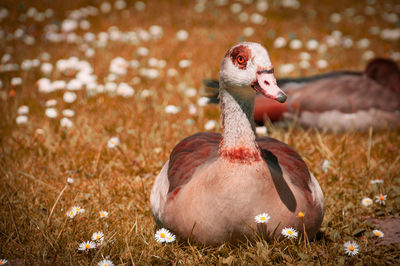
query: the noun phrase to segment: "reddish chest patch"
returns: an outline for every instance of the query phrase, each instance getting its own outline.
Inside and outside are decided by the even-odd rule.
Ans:
[[[251,149],[244,147],[238,147],[236,148],[226,149],[222,149],[219,151],[219,155],[233,163],[247,164],[251,164],[253,163],[261,160],[261,155],[259,151],[252,149]]]
[[[181,189],[181,187],[177,187],[177,188],[173,190],[170,194],[168,198],[169,201],[174,199],[177,195]]]

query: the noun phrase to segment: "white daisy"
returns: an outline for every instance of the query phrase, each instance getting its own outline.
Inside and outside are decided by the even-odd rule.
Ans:
[[[358,254],[359,250],[359,247],[357,243],[355,242],[348,241],[344,243],[344,249],[346,254],[350,256],[354,256]]]
[[[68,103],[72,103],[76,100],[77,96],[74,92],[70,92],[68,91],[64,93],[63,98],[64,102]]]
[[[215,128],[217,124],[218,123],[214,120],[209,120],[209,122],[208,120],[204,126],[205,129],[207,130],[211,130]]]
[[[72,184],[74,181],[74,179],[69,177],[68,179],[67,177],[67,182],[68,184]]]
[[[373,230],[373,234],[378,237],[383,238],[384,237],[384,233],[382,231],[378,230]]]
[[[189,35],[187,31],[183,30],[179,30],[176,34],[176,37],[178,41],[184,41],[188,39]]]
[[[25,115],[29,113],[29,107],[25,105],[23,105],[19,107],[17,111],[19,115]]]
[[[90,249],[92,249],[96,247],[96,244],[92,241],[85,241],[87,242],[83,242],[79,245],[78,250],[82,251],[86,251]]]
[[[328,168],[330,164],[330,161],[326,159],[323,161],[322,168],[323,172],[326,173],[328,172]]]
[[[108,212],[104,211],[101,211],[99,212],[100,218],[107,218],[108,216]]]
[[[78,206],[76,206],[72,207],[72,209],[73,211],[74,209],[77,214],[80,213],[84,213],[85,211],[86,210]]]
[[[387,195],[384,195],[383,194],[375,196],[375,202],[382,204],[380,205],[385,205],[385,201],[387,197]]]
[[[171,243],[175,241],[176,240],[176,236],[174,234],[170,233],[169,233],[166,238],[165,241],[167,243]]]
[[[67,212],[67,216],[72,219],[73,218],[75,217],[77,213],[75,209],[72,208],[72,209]]]
[[[110,148],[114,148],[119,145],[119,138],[117,137],[112,137],[107,143],[107,147]]]
[[[57,100],[53,99],[46,101],[45,106],[47,107],[51,107],[56,105],[57,104]]]
[[[374,201],[370,198],[367,197],[362,199],[362,204],[365,206],[370,206],[373,202]]]
[[[165,112],[171,114],[178,114],[176,113],[180,112],[180,107],[178,107],[174,105],[167,105],[165,108]]]
[[[281,231],[282,235],[283,235],[288,238],[296,238],[298,236],[298,232],[294,229],[290,227],[291,228],[286,228],[282,229],[282,233]]]
[[[163,228],[161,229],[159,229],[155,234],[155,238],[157,242],[162,243],[167,241],[167,237],[171,236],[171,234],[167,229]]]
[[[93,232],[91,239],[94,241],[100,241],[100,242],[104,240],[104,234],[101,232],[95,232],[94,234]]]
[[[65,117],[60,120],[60,125],[63,127],[67,128],[71,128],[73,125],[73,123],[69,118]]]
[[[75,111],[70,109],[64,109],[62,112],[62,114],[63,116],[71,118],[72,117],[75,115]]]
[[[101,261],[96,265],[101,266],[114,266],[114,263],[110,260],[105,259]]]
[[[22,115],[20,115],[16,117],[16,122],[18,125],[22,124],[26,124],[28,121],[28,116]]]
[[[267,223],[270,219],[270,217],[268,213],[264,213],[260,214],[256,216],[255,215],[255,219],[256,223]]]
[[[9,260],[4,259],[0,259],[0,265],[4,265],[9,262],[7,261]]]
[[[54,108],[47,108],[45,111],[46,116],[50,118],[54,118],[57,117],[58,113],[56,109]]]

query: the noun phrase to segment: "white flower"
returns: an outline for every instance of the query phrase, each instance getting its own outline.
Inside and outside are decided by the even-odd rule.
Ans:
[[[242,9],[242,5],[239,3],[235,3],[231,5],[230,8],[231,12],[236,14],[240,12]]]
[[[257,13],[253,13],[250,17],[250,21],[255,24],[261,24],[265,22],[266,20],[263,16]]]
[[[255,31],[254,28],[250,27],[246,27],[243,31],[244,36],[249,37],[253,35]]]
[[[72,184],[74,181],[74,179],[69,177],[68,179],[67,177],[67,182],[68,184]]]
[[[170,233],[169,236],[168,234],[165,240],[166,243],[170,243],[175,241],[176,240],[176,236],[174,234]]]
[[[93,232],[91,239],[94,241],[100,241],[100,242],[104,240],[104,234],[101,232],[95,232],[94,234]]]
[[[385,181],[381,179],[377,179],[375,180],[371,180],[370,183],[373,184],[383,184],[384,182]]]
[[[26,124],[28,121],[28,117],[24,115],[19,115],[21,116],[17,116],[16,119],[16,123],[19,124]]]
[[[373,234],[378,237],[383,238],[384,237],[384,233],[382,231],[378,230],[373,230]]]
[[[0,259],[0,265],[4,265],[9,262],[7,261],[9,260],[4,259]]]
[[[309,40],[306,44],[306,48],[309,50],[316,50],[318,48],[319,44],[317,40],[313,39]]]
[[[147,56],[149,53],[149,49],[145,47],[138,47],[137,52],[138,55],[141,56]]]
[[[293,64],[287,63],[288,64],[284,64],[280,65],[279,70],[280,73],[284,75],[286,75],[295,70],[295,66]]]
[[[191,60],[185,59],[183,59],[179,61],[178,65],[179,67],[185,69],[183,68],[187,68],[191,66]]]
[[[268,213],[264,213],[260,214],[256,216],[255,215],[255,219],[256,223],[267,223],[270,219],[271,218]]]
[[[291,228],[286,228],[282,229],[282,233],[281,231],[282,235],[283,235],[288,238],[296,238],[298,235],[298,233],[295,229]]]
[[[338,13],[333,13],[332,15],[331,13],[330,20],[332,23],[338,23],[340,22],[342,18],[340,14]]]
[[[192,97],[196,96],[197,92],[198,91],[194,88],[187,88],[185,91],[185,95],[188,97]]]
[[[69,118],[74,116],[75,115],[75,111],[70,109],[65,109],[62,111],[62,115],[66,117],[70,117]]]
[[[344,250],[346,254],[350,256],[354,256],[358,254],[359,250],[359,247],[357,243],[355,242],[348,241],[344,243]]]
[[[73,122],[68,118],[65,117],[60,120],[60,125],[63,127],[67,128],[71,128],[73,126]]]
[[[117,94],[125,98],[130,97],[134,95],[134,90],[131,86],[126,83],[120,83],[117,88]]]
[[[46,116],[50,118],[54,118],[57,117],[58,113],[56,109],[54,108],[47,108],[45,111]]]
[[[384,195],[383,194],[375,196],[375,202],[382,204],[380,205],[385,205],[385,201],[387,197],[387,195]]]
[[[214,120],[210,120],[208,121],[207,121],[204,127],[206,130],[211,130],[215,128],[217,124],[218,123]]]
[[[80,213],[84,213],[85,211],[86,210],[78,206],[74,206],[73,208],[72,206],[72,210],[74,210],[77,214]]]
[[[171,114],[175,114],[179,112],[180,110],[180,108],[174,105],[167,105],[165,108],[165,112]]]
[[[200,97],[197,102],[198,105],[201,106],[205,106],[209,103],[210,99],[208,97],[202,96],[204,97]]]
[[[302,46],[302,42],[300,40],[296,39],[294,41],[293,39],[290,43],[290,48],[294,50],[297,50],[301,48]]]
[[[107,147],[110,148],[114,148],[119,145],[119,138],[117,137],[112,137],[112,139],[111,137],[107,143]]]
[[[275,39],[274,44],[273,44],[275,48],[281,48],[285,46],[286,46],[287,42],[285,38],[281,37],[277,37],[279,38]]]
[[[56,105],[57,104],[57,100],[53,99],[46,101],[45,106],[48,107],[52,107]]]
[[[362,199],[362,204],[365,206],[370,206],[373,202],[374,201],[370,198],[367,197]]]
[[[101,261],[96,265],[101,266],[114,266],[114,263],[110,260],[105,259]]]
[[[41,71],[46,75],[52,74],[51,73],[53,69],[53,65],[49,63],[45,62],[47,63],[43,63],[41,66]]]
[[[107,218],[108,216],[108,212],[106,211],[101,211],[99,212],[100,218]]]
[[[323,69],[327,67],[328,66],[328,62],[326,60],[322,59],[321,59],[317,61],[317,66],[318,68]]]
[[[79,245],[78,250],[82,251],[86,251],[90,249],[92,249],[96,247],[96,244],[92,241],[86,241],[88,242],[83,242]]]
[[[155,237],[156,241],[160,243],[167,242],[167,238],[173,236],[167,229],[163,228],[161,229],[160,229],[155,233]]]
[[[72,209],[67,212],[67,216],[71,218],[71,219],[75,217],[77,213],[75,209],[72,208]]]
[[[189,35],[187,31],[183,30],[179,30],[176,34],[176,37],[178,41],[186,41],[188,39]]]
[[[22,78],[20,77],[13,77],[11,80],[11,84],[13,87],[18,86],[22,84]]]
[[[24,115],[29,113],[29,107],[25,105],[20,106],[17,110],[17,113],[21,115]]]
[[[193,104],[189,104],[188,108],[189,110],[189,114],[194,115],[197,113],[197,109],[195,105]]]

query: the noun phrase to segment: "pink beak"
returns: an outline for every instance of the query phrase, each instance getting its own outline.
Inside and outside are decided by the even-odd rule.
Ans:
[[[276,100],[281,103],[285,102],[287,98],[286,94],[277,86],[277,83],[275,78],[273,74],[273,69],[269,70],[265,70],[259,71],[257,73],[256,79],[251,85],[251,86],[255,91],[260,93],[266,97],[269,98]]]

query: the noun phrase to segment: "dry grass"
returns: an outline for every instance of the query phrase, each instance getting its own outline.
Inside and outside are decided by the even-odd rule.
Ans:
[[[399,247],[395,245],[377,245],[368,217],[398,217],[400,208],[400,141],[399,130],[375,132],[334,134],[303,129],[292,126],[288,129],[270,126],[271,136],[289,144],[300,153],[319,181],[325,195],[326,213],[319,237],[306,248],[301,241],[259,242],[234,246],[204,247],[185,243],[159,244],[154,239],[155,226],[149,204],[149,195],[154,180],[175,144],[186,136],[203,130],[204,123],[210,119],[218,119],[220,110],[215,106],[200,107],[198,115],[193,116],[188,113],[187,106],[194,101],[177,89],[183,81],[187,86],[199,88],[203,77],[217,77],[220,59],[229,47],[240,39],[244,27],[251,23],[239,23],[227,7],[213,8],[210,2],[205,13],[198,14],[193,11],[194,2],[188,1],[148,2],[145,12],[137,13],[133,9],[123,18],[121,11],[113,11],[111,15],[91,19],[92,31],[98,33],[115,24],[123,31],[159,24],[164,28],[163,39],[142,44],[149,48],[153,57],[167,59],[167,66],[176,68],[180,59],[189,58],[194,62],[190,69],[180,71],[176,78],[162,77],[153,81],[145,81],[135,86],[136,94],[128,99],[103,95],[87,99],[83,91],[72,105],[62,102],[60,93],[45,95],[38,93],[34,83],[40,78],[40,70],[0,73],[4,85],[2,89],[0,132],[1,151],[0,156],[0,256],[15,264],[94,265],[103,257],[109,256],[114,263],[127,265],[172,264],[235,264],[400,264]],[[329,24],[329,15],[334,11],[344,11],[337,7],[350,6],[347,0],[328,1],[323,5],[318,1],[306,1],[299,10],[285,9],[272,6],[266,13],[269,21],[263,26],[253,25],[257,33],[247,40],[262,42],[269,48],[274,65],[298,62],[299,51],[272,48],[273,38],[268,37],[267,31],[274,29],[277,36],[295,34],[303,41],[313,37],[319,40],[336,28],[358,40],[365,36],[371,40],[371,49],[379,56],[388,56],[390,51],[398,51],[398,44],[371,37],[367,30],[372,25],[391,28],[390,24],[382,20],[383,5],[379,0],[376,6],[377,13],[355,29],[348,19],[336,25]],[[34,46],[28,46],[18,41],[1,41],[1,54],[12,51],[17,63],[26,58],[34,58],[46,51],[51,55],[50,63],[74,55],[83,58],[83,53],[76,44],[52,44],[38,40],[44,23],[36,23],[33,32],[38,39]],[[96,49],[96,56],[88,60],[93,66],[101,82],[108,73],[109,61],[118,55],[131,60],[138,46],[112,43],[105,48]],[[311,51],[313,65],[318,58],[328,59],[330,69],[360,69],[366,64],[360,59],[361,49],[330,48],[323,56]],[[52,120],[44,116],[44,102],[51,98],[58,99],[57,110],[70,107],[76,111],[73,129],[66,130],[61,127],[58,119]],[[76,250],[80,242],[89,240],[94,231],[104,231],[106,244],[88,253]],[[17,26],[18,4],[14,1],[8,1],[9,19],[0,24],[3,30],[14,32]],[[53,1],[56,19],[62,19],[65,10],[87,5],[90,1]],[[372,197],[380,192],[388,195],[386,206],[361,207],[362,197]],[[16,109],[24,103],[30,107],[29,124],[20,126],[15,125]],[[343,251],[343,242],[354,239],[360,246],[360,254],[352,258],[346,256]],[[23,77],[23,86],[16,88],[16,95],[9,98],[10,78],[16,76]],[[190,36],[187,42],[180,43],[175,40],[175,32],[181,28],[188,29]],[[76,204],[87,210],[73,219],[66,217],[67,210]],[[164,107],[169,104],[182,105],[182,112],[175,115],[164,113]],[[106,144],[111,136],[118,136],[121,142],[120,149],[107,149]],[[154,93],[144,101],[138,94],[145,88]],[[363,13],[364,1],[357,1],[353,4],[357,13]],[[310,74],[318,72],[314,67],[306,71],[297,70],[291,75]],[[322,172],[321,165],[326,158],[331,162],[328,173]],[[32,1],[28,4],[44,10],[46,6],[40,1]],[[369,184],[371,179],[383,179],[385,183],[379,186]],[[109,218],[99,219],[99,210],[109,211]],[[316,19],[307,19],[310,8],[316,10]],[[129,82],[137,73],[131,70],[124,79]],[[59,73],[54,72],[51,79],[67,79]],[[189,126],[183,123],[188,118],[194,119],[194,124]],[[67,176],[75,179],[73,185],[66,185]],[[43,136],[36,133],[37,127],[44,130]],[[246,12],[254,12],[255,8],[246,6]]]

